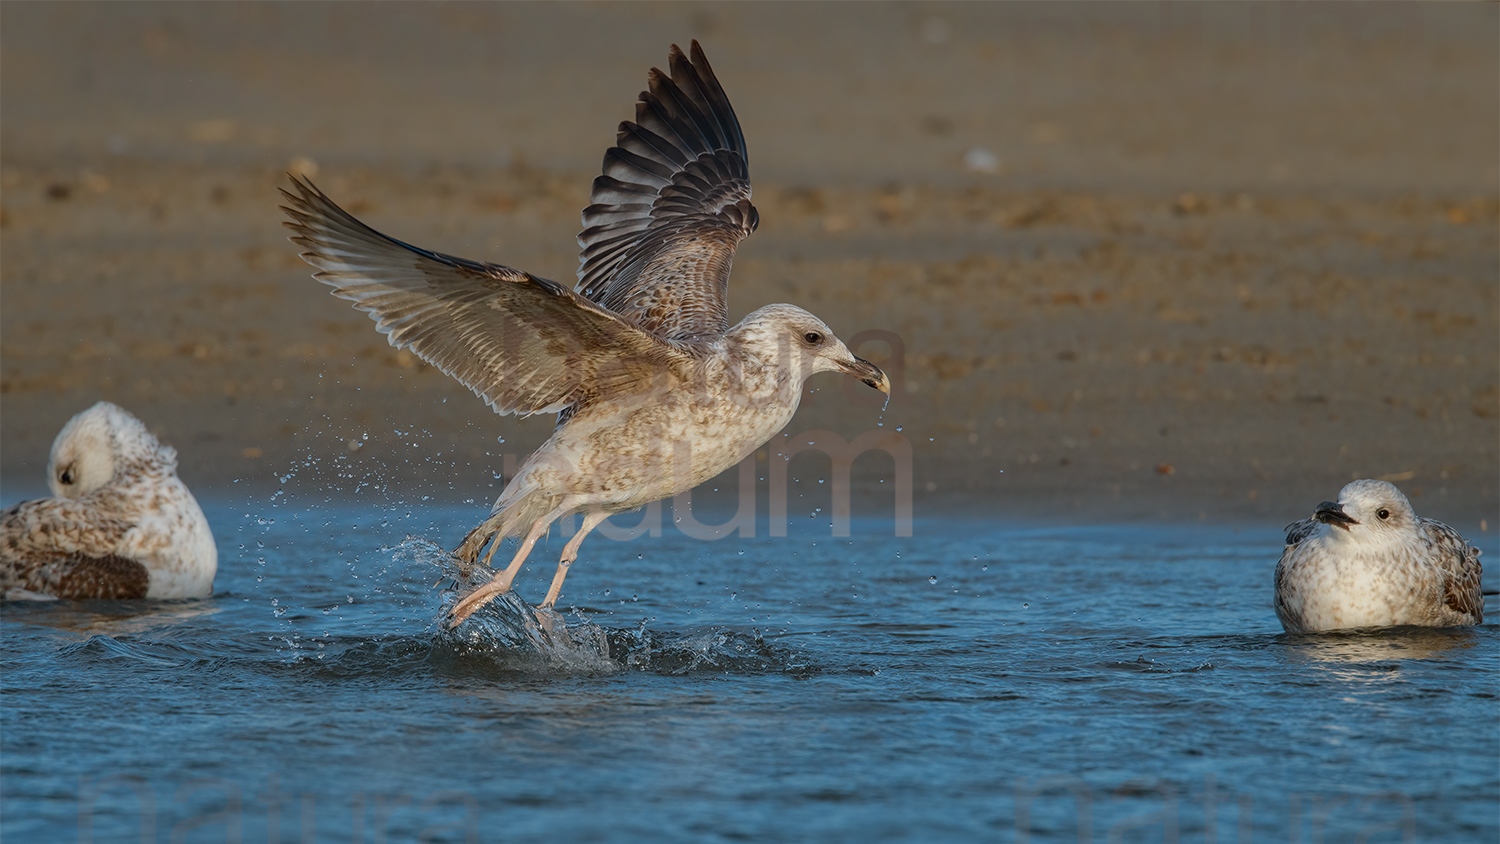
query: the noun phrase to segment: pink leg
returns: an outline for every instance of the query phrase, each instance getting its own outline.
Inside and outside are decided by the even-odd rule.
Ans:
[[[540,607],[546,609],[554,606],[569,568],[576,559],[578,550],[584,538],[596,527],[608,517],[609,513],[602,511],[592,511],[586,515],[578,531],[565,546],[555,575],[546,597]]]
[[[455,628],[486,603],[508,591],[514,578],[535,544],[543,534],[555,516],[546,516],[535,521],[507,568],[495,574],[491,581],[470,593],[457,603],[450,612],[449,629]],[[494,544],[498,546],[498,539]]]

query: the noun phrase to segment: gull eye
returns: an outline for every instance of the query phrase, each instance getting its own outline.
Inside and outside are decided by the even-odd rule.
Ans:
[[[1377,517],[1382,520],[1386,520],[1390,517],[1390,512],[1387,508],[1382,508],[1377,511]]]
[[[74,483],[74,474],[73,467],[69,466],[62,471],[59,476],[59,482],[65,485],[70,485]]]
[[[817,345],[821,343],[823,339],[821,333],[815,332],[808,332],[803,335],[803,339],[810,345]]]

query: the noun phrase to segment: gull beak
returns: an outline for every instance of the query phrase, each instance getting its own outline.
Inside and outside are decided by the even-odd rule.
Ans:
[[[856,356],[852,356],[852,360],[840,365],[843,371],[885,394],[890,396],[890,383],[888,377],[880,368],[869,362]]]
[[[1347,530],[1352,526],[1360,523],[1347,514],[1340,503],[1331,501],[1326,501],[1318,505],[1313,516],[1317,521]]]

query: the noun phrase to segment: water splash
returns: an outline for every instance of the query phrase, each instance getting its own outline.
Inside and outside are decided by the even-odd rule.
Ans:
[[[451,590],[446,594],[441,615],[436,620],[439,640],[465,655],[488,655],[507,658],[548,668],[560,668],[570,672],[605,673],[620,670],[620,664],[610,659],[610,649],[605,629],[585,619],[575,618],[570,622],[554,610],[533,607],[513,592],[502,595],[483,607],[456,629],[447,629],[444,623],[452,606],[468,588]]]
[[[444,624],[450,609],[460,597],[488,580],[492,572],[488,568],[466,569],[457,559],[426,540],[410,537],[395,549],[397,558],[436,565],[450,586],[443,594],[442,609],[433,620],[438,642],[463,657],[481,656],[503,661],[512,669],[522,664],[549,671],[560,669],[569,673],[603,673],[631,670],[677,675],[698,672],[731,673],[787,673],[800,677],[816,674],[819,669],[797,652],[771,643],[759,632],[746,633],[724,629],[678,633],[650,631],[644,618],[635,628],[609,628],[577,613],[567,616],[554,610],[534,607],[512,590],[487,604],[457,628],[449,631]]]

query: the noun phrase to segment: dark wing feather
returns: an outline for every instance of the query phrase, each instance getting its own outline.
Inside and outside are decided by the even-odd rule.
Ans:
[[[635,121],[620,124],[616,145],[604,154],[603,173],[594,181],[590,205],[584,210],[577,292],[667,340],[686,341],[717,336],[728,328],[727,286],[735,248],[758,224],[758,213],[751,203],[746,147],[738,119],[696,40],[692,42],[690,61],[675,44],[670,51],[670,76],[653,68],[648,77],[649,90],[640,94]]]
[[[1432,556],[1444,574],[1445,590],[1444,601],[1453,611],[1471,616],[1473,625],[1481,623],[1483,618],[1482,567],[1479,561],[1481,551],[1469,543],[1458,532],[1444,524],[1430,519],[1422,518],[1419,522],[1419,531],[1434,552]]]
[[[149,589],[149,572],[142,563],[113,553],[132,526],[117,520],[103,520],[77,502],[65,499],[44,499],[19,503],[0,515],[0,596],[18,590],[67,599],[144,599]]]
[[[1286,532],[1285,545],[1289,547],[1297,545],[1314,534],[1317,530],[1320,524],[1315,518],[1307,518],[1290,524],[1283,528]]]
[[[688,358],[682,351],[556,283],[508,267],[458,258],[415,247],[374,231],[336,205],[309,182],[293,178],[294,192],[283,190],[293,242],[307,250],[301,256],[320,271],[313,276],[372,317],[393,346],[404,347],[467,386],[501,415],[554,412],[661,377]]]
[[[65,599],[100,599],[133,600],[145,599],[149,590],[149,572],[145,565],[137,561],[116,555],[94,556],[72,554],[57,555],[37,570],[45,576],[41,588],[33,590]]]

